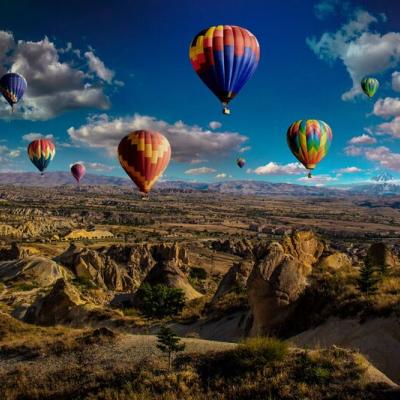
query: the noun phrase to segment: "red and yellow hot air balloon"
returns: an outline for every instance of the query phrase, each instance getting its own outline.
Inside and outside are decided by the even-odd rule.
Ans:
[[[121,165],[125,171],[142,193],[146,194],[150,191],[167,167],[169,163],[171,155],[171,148],[169,143],[165,136],[158,132],[142,130],[138,130],[131,133],[124,137],[119,144],[118,149],[118,157]]]

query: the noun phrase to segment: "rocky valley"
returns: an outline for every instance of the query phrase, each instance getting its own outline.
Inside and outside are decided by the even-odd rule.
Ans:
[[[0,399],[8,399],[316,399],[399,399],[400,369],[400,214],[396,197],[347,196],[318,194],[266,196],[161,188],[146,202],[135,197],[128,186],[99,185],[39,187],[23,186],[0,186]],[[172,363],[167,362],[155,338],[164,327],[179,336],[186,348],[174,354]]]

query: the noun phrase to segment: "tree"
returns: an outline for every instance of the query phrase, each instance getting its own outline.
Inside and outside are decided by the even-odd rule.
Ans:
[[[363,266],[360,271],[360,275],[358,279],[358,286],[360,290],[364,293],[368,294],[372,294],[376,291],[378,279],[377,279],[375,269],[372,263],[367,258]]]
[[[162,318],[175,315],[182,311],[185,304],[185,294],[181,289],[171,288],[162,284],[158,284],[153,286],[145,282],[137,291],[137,297],[139,301],[138,305],[140,309],[146,316],[154,318]]]
[[[172,359],[173,355],[185,349],[185,343],[180,343],[181,339],[167,326],[162,326],[157,336],[158,343],[156,347],[168,356],[168,364],[170,370],[172,366]]]

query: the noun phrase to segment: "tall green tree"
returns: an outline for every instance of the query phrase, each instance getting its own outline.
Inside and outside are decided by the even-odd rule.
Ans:
[[[162,326],[157,336],[158,343],[156,347],[168,356],[168,363],[169,369],[171,369],[173,356],[177,353],[185,349],[185,343],[180,343],[181,339],[167,326]]]
[[[376,273],[376,269],[372,263],[367,258],[364,263],[363,267],[360,270],[360,275],[358,279],[358,286],[360,291],[368,295],[376,292],[377,288],[378,279]]]

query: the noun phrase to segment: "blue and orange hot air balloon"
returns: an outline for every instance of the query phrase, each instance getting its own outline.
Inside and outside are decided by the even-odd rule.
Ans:
[[[80,163],[76,163],[72,165],[70,169],[71,171],[72,176],[74,177],[78,184],[79,184],[81,179],[82,179],[86,172],[86,169],[84,165]]]
[[[333,135],[331,129],[328,124],[320,120],[298,120],[289,126],[287,133],[287,142],[290,149],[294,155],[309,171],[308,177],[311,178],[311,171],[316,168],[317,165],[327,154],[331,144]]]
[[[190,60],[195,71],[212,92],[217,96],[222,103],[224,114],[229,114],[228,103],[234,98],[256,70],[260,56],[260,48],[256,37],[248,30],[237,26],[223,25],[219,25],[208,28],[202,31],[195,36],[190,45],[189,54]]]
[[[118,147],[118,157],[121,165],[127,174],[138,187],[141,192],[147,195],[167,167],[169,163],[171,155],[171,148],[169,143],[165,136],[158,132],[142,130],[138,130],[131,133],[122,139]]]
[[[25,92],[27,88],[27,83],[25,79],[22,75],[15,73],[7,73],[1,77],[0,82],[0,90],[4,97],[13,109],[14,105],[21,99]]]
[[[55,155],[55,145],[51,140],[47,139],[38,139],[33,141],[29,144],[27,149],[28,155],[31,161],[41,173],[41,175],[44,175],[44,171],[48,166],[53,159]]]

